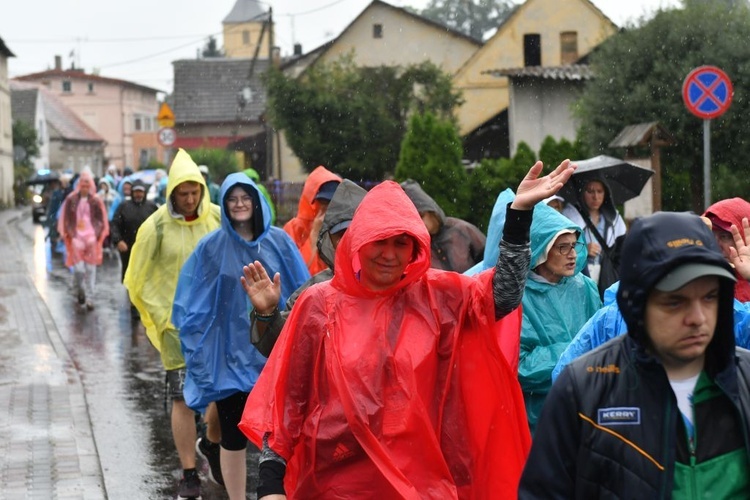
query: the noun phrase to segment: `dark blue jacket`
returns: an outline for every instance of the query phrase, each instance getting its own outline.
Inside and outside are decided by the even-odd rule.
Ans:
[[[620,286],[617,296],[618,305],[628,326],[628,333],[612,340],[578,359],[564,369],[549,393],[539,421],[519,489],[519,498],[672,498],[674,486],[675,462],[690,463],[683,422],[666,373],[660,361],[648,352],[644,318],[647,297],[657,282],[677,267],[688,262],[714,265],[729,270],[712,234],[697,216],[690,214],[658,213],[634,223],[624,245]],[[707,405],[695,410],[697,443],[695,461],[700,462],[737,450],[744,443],[746,454],[738,461],[746,464],[750,415],[750,352],[735,348],[732,311],[734,282],[720,277],[718,316],[714,336],[706,351],[704,372],[719,392]]]

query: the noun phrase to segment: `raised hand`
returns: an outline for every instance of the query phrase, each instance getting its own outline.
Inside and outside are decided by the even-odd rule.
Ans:
[[[743,218],[742,222],[745,238],[743,239],[742,234],[733,223],[730,229],[734,239],[735,247],[730,249],[730,262],[741,276],[746,280],[750,280],[750,225],[747,218]]]
[[[262,264],[258,260],[243,267],[243,275],[240,279],[243,287],[257,313],[262,315],[271,314],[278,305],[281,295],[280,274],[277,272],[271,280]]]
[[[519,210],[531,210],[539,202],[555,194],[568,180],[575,170],[576,166],[566,159],[551,173],[543,177],[539,177],[543,169],[543,165],[541,161],[537,161],[531,168],[519,185],[513,202],[511,208]]]

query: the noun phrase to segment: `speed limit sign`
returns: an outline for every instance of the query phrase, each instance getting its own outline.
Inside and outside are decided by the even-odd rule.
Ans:
[[[167,127],[165,128],[161,128],[158,132],[157,137],[159,144],[165,147],[171,146],[175,143],[176,139],[176,131],[172,128]]]

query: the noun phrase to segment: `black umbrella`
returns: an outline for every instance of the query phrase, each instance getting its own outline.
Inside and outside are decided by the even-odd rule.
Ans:
[[[30,185],[37,184],[44,184],[55,181],[60,179],[60,174],[56,171],[51,170],[47,169],[40,169],[35,172],[25,183]]]
[[[654,172],[651,170],[620,159],[603,155],[592,158],[574,162],[578,167],[570,179],[561,189],[558,194],[564,198],[566,202],[575,203],[579,202],[579,196],[589,181],[594,180],[603,180],[609,188],[614,205],[618,205],[639,195],[646,183],[650,179]]]

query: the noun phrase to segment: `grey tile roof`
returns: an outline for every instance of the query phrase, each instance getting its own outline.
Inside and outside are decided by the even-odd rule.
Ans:
[[[624,127],[622,131],[609,144],[609,148],[624,148],[647,145],[652,141],[656,141],[659,145],[674,144],[675,141],[672,135],[660,124],[654,121],[645,123],[635,124]]]
[[[266,108],[266,90],[261,80],[269,65],[269,60],[257,60],[254,66],[252,79],[248,80],[252,60],[248,58],[208,58],[204,59],[173,61],[174,75],[173,107],[176,123],[224,123],[233,122],[237,120],[257,121]],[[246,85],[252,89],[252,101],[239,111],[238,95]]]
[[[593,73],[588,65],[576,64],[571,65],[557,66],[532,66],[520,68],[511,68],[490,70],[482,72],[496,76],[506,76],[512,79],[517,78],[557,79],[560,80],[588,80],[593,77]]]
[[[253,21],[261,21],[267,19],[267,13],[261,6],[257,0],[237,0],[229,14],[224,18],[223,23],[227,24],[242,23]]]
[[[36,121],[36,105],[38,92],[38,88],[18,88],[12,81],[11,86],[11,113],[13,121],[21,121],[35,127]]]

